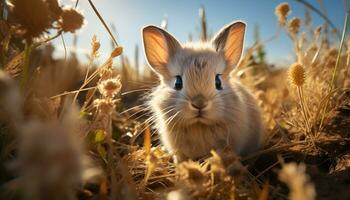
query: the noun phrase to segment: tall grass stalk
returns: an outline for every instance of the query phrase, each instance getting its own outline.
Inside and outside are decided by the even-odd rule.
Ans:
[[[118,191],[117,182],[116,167],[116,165],[114,159],[114,155],[112,139],[112,122],[111,115],[108,115],[106,131],[107,131],[106,138],[108,146],[108,166],[110,170],[111,176],[111,200],[118,199],[118,194],[117,189]]]
[[[309,133],[311,131],[311,127],[308,119],[308,113],[307,109],[308,110],[303,97],[302,87],[297,86],[297,90],[298,96],[300,100],[300,104],[302,109],[303,116],[305,121],[306,129],[305,134]]]
[[[294,0],[304,5],[308,8],[313,11],[325,20],[332,28],[333,29],[335,30],[337,34],[336,34],[339,39],[341,38],[339,31],[332,21],[328,18],[326,14],[325,14],[321,11],[313,6],[313,5],[308,2],[304,0]]]
[[[88,0],[89,3],[92,8],[97,16],[98,16],[99,19],[103,25],[105,29],[106,29],[113,41],[116,46],[119,46],[116,39],[109,28],[100,14],[97,9],[94,5],[91,0]]]
[[[333,89],[335,83],[334,83],[336,78],[340,59],[343,47],[345,36],[346,31],[347,29],[349,13],[350,13],[350,10],[347,10],[343,27],[343,30],[340,45],[336,61],[335,65],[333,70],[332,77],[330,84],[329,93],[331,93]],[[325,104],[325,106],[323,110],[320,124],[319,128],[321,131],[324,121],[325,115],[329,105],[328,105],[331,97],[331,95],[327,100]]]
[[[208,40],[207,25],[205,10],[203,6],[199,9],[199,14],[201,21],[201,31],[200,36],[201,34],[201,39],[202,41],[206,41]]]

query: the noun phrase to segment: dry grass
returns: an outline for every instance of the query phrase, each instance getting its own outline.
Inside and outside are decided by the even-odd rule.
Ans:
[[[175,165],[170,154],[164,151],[151,127],[152,117],[143,103],[148,92],[157,82],[155,75],[148,71],[140,75],[137,66],[130,66],[128,58],[122,55],[122,48],[117,46],[108,59],[100,66],[95,65],[101,47],[96,37],[92,38],[89,63],[82,65],[73,54],[65,61],[52,59],[52,48],[48,42],[66,32],[73,32],[81,27],[84,17],[74,9],[64,9],[54,0],[35,0],[35,4],[47,15],[28,15],[31,6],[25,0],[12,0],[9,18],[0,18],[1,61],[0,85],[0,197],[6,199],[220,199],[314,199],[315,195],[321,198],[350,198],[345,189],[349,187],[349,174],[350,114],[350,42],[338,42],[323,30],[325,26],[312,28],[309,14],[306,23],[299,17],[288,18],[291,9],[287,3],[277,6],[275,12],[280,30],[274,38],[284,30],[294,43],[295,64],[277,70],[264,62],[255,62],[253,58],[270,40],[264,42],[258,41],[251,47],[247,49],[244,57],[232,76],[236,77],[254,93],[263,112],[267,135],[264,149],[246,157],[238,158],[228,149],[213,153],[207,160],[185,162]],[[201,9],[201,40],[208,40],[204,7]],[[112,61],[119,56],[122,61],[118,66]],[[55,29],[56,34],[48,36],[45,31]],[[116,45],[116,41],[108,27],[103,22]],[[325,183],[332,183],[333,187],[325,189]],[[135,60],[138,60],[138,47],[136,47]],[[308,32],[302,32],[304,23]],[[306,164],[285,163],[291,161]],[[1,2],[1,11],[6,6]],[[104,19],[94,8],[99,18]],[[290,191],[289,196],[287,187],[282,182],[286,183]],[[305,172],[311,172],[309,178]]]

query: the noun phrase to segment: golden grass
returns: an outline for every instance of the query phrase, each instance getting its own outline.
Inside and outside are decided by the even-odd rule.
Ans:
[[[349,159],[345,149],[349,142],[350,135],[346,132],[350,127],[346,117],[350,106],[349,42],[344,42],[345,30],[338,49],[332,38],[323,31],[323,27],[311,28],[311,17],[306,24],[310,33],[302,33],[303,21],[298,16],[288,21],[288,15],[292,9],[287,3],[278,5],[275,11],[280,29],[285,30],[293,42],[296,63],[289,67],[277,69],[266,63],[256,63],[251,58],[280,33],[265,42],[258,41],[247,50],[240,64],[232,75],[248,87],[256,97],[263,113],[267,136],[263,150],[242,158],[237,157],[229,148],[211,152],[211,157],[200,161],[191,161],[175,164],[169,154],[165,152],[151,126],[152,117],[144,102],[150,88],[158,83],[156,77],[150,70],[140,74],[137,66],[131,66],[109,28],[90,0],[90,4],[110,35],[116,47],[111,53],[109,58],[99,66],[95,65],[101,46],[96,36],[92,38],[89,62],[85,65],[80,64],[73,55],[66,60],[54,60],[51,54],[44,54],[50,47],[45,45],[65,32],[73,32],[81,27],[84,18],[75,9],[65,10],[54,0],[47,1],[35,0],[52,18],[40,19],[38,26],[34,28],[17,13],[24,14],[27,8],[24,1],[16,0],[13,4],[19,20],[14,22],[1,18],[0,25],[8,27],[4,35],[0,35],[2,51],[0,77],[0,168],[5,174],[0,176],[1,198],[12,199],[151,199],[314,199],[317,192],[312,181],[305,173],[307,167],[323,164],[317,160],[329,159],[331,163],[327,170],[334,173],[350,166],[339,160]],[[208,40],[207,23],[204,8],[201,8],[201,40]],[[278,176],[290,189],[290,195],[276,178],[275,170],[282,166]],[[48,38],[41,37],[46,29],[55,29],[58,33]],[[19,27],[21,40],[10,40],[15,27]],[[122,59],[119,65],[113,64],[116,57]],[[284,163],[288,161],[306,162],[306,164]],[[9,171],[2,162],[12,166]],[[37,56],[43,59],[36,61]],[[342,51],[343,45],[347,52]]]

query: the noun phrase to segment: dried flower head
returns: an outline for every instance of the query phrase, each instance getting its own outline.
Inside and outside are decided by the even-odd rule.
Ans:
[[[51,26],[52,23],[51,14],[48,3],[42,0],[30,0],[32,1],[24,0],[12,0],[11,2],[13,6],[12,12],[15,22],[20,25],[20,30],[24,37],[27,41],[31,42],[33,38],[38,37],[48,30]],[[35,8],[35,11],[32,9]]]
[[[47,3],[51,12],[51,19],[54,21],[58,21],[63,11],[61,7],[59,5],[57,0],[46,0]]]
[[[115,107],[116,100],[113,100],[109,98],[107,99],[98,99],[94,100],[93,105],[97,108],[100,113],[104,113],[104,114],[108,115],[112,113],[114,111]]]
[[[99,83],[98,86],[99,91],[104,97],[108,97],[112,98],[119,93],[119,92],[121,88],[121,83],[120,76],[117,76],[117,77],[109,79],[107,79]]]
[[[178,167],[178,171],[179,175],[181,178],[182,179],[190,181],[192,183],[197,184],[201,184],[206,180],[205,171],[198,163],[192,161],[188,161],[186,162],[182,162]]]
[[[316,38],[319,38],[320,35],[322,30],[322,26],[319,26],[315,29],[314,34]]]
[[[299,32],[301,24],[301,22],[300,18],[296,17],[292,18],[288,23],[288,31],[292,34],[297,34]]]
[[[112,57],[110,58],[114,58],[122,54],[123,50],[123,48],[119,46],[120,47],[116,47],[113,51],[110,56]]]
[[[298,63],[295,63],[291,65],[289,71],[289,78],[292,83],[297,86],[300,87],[304,84],[305,80],[305,71],[302,65]]]
[[[99,74],[101,80],[105,80],[109,79],[113,77],[113,69],[112,64],[113,66],[113,61],[112,59],[108,59],[106,63],[104,64],[106,65],[103,65],[101,70]]]
[[[90,56],[93,58],[94,58],[98,57],[99,53],[98,51],[100,47],[100,43],[97,38],[96,35],[94,35],[91,42],[91,52]]]
[[[309,177],[305,174],[305,165],[303,164],[289,163],[290,164],[285,164],[279,174],[279,179],[287,184],[290,190],[289,199],[294,200],[311,200],[315,199],[316,194],[314,185],[309,181]]]
[[[65,32],[69,32],[74,33],[74,32],[82,27],[84,20],[84,19],[83,15],[78,12],[77,10],[73,9],[64,9],[61,16],[60,23],[61,29]]]
[[[285,2],[280,4],[275,8],[275,15],[277,16],[279,24],[282,26],[284,26],[286,23],[287,17],[289,13],[290,9],[289,4]]]

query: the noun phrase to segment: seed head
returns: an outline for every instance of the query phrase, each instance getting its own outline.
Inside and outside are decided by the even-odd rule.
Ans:
[[[51,12],[51,18],[53,21],[57,21],[58,20],[62,13],[62,9],[59,5],[57,0],[46,0],[47,3],[49,7],[49,9]]]
[[[33,38],[38,37],[48,30],[51,26],[52,23],[51,14],[48,3],[42,0],[12,0],[11,2],[13,6],[11,14],[13,15],[14,21],[20,25],[20,31],[24,37],[27,41],[31,42]],[[32,9],[35,8],[35,11]]]
[[[290,9],[289,4],[285,2],[280,4],[275,8],[275,15],[277,16],[279,24],[282,26],[284,26],[286,23],[287,17],[289,13]]]
[[[112,57],[110,58],[114,58],[122,54],[123,50],[123,48],[119,46],[120,47],[116,47],[113,51],[110,56]]]
[[[93,58],[96,58],[97,57],[99,53],[98,51],[100,47],[100,43],[96,37],[96,35],[94,35],[91,42],[91,55],[89,55]]]
[[[98,86],[99,91],[104,97],[108,97],[112,98],[119,93],[120,90],[122,85],[121,84],[120,76],[118,76],[115,78],[107,79],[99,83]]]
[[[113,77],[113,59],[110,59],[110,57],[104,65],[103,65],[101,70],[99,74],[101,80],[105,80],[109,79]]]
[[[288,28],[289,32],[293,34],[297,34],[299,32],[301,24],[301,22],[300,18],[296,17],[292,18],[288,23]]]
[[[305,71],[302,65],[298,63],[295,63],[290,66],[289,74],[289,78],[292,83],[297,86],[300,87],[304,84],[305,80]]]
[[[322,26],[319,26],[315,29],[314,34],[317,39],[320,35],[322,30]]]
[[[198,163],[192,161],[188,161],[186,162],[182,162],[178,167],[178,172],[181,178],[182,177],[184,179],[189,181],[195,184],[200,184],[204,182],[206,180],[205,171]]]
[[[94,100],[93,105],[94,103],[94,105],[100,113],[102,113],[108,115],[112,113],[114,111],[115,107],[116,100],[113,100],[109,98],[107,99],[98,99]]]
[[[74,32],[82,27],[84,21],[84,17],[78,11],[74,9],[64,9],[61,16],[60,23],[61,29],[65,32],[69,32],[74,33]]]

